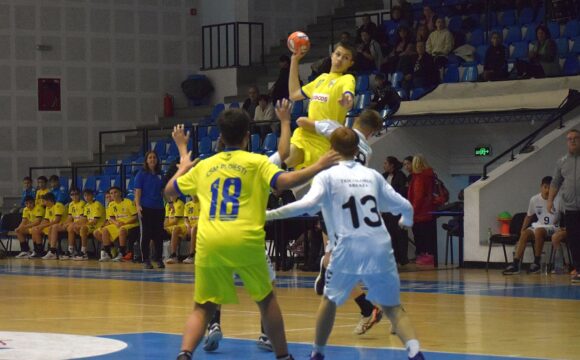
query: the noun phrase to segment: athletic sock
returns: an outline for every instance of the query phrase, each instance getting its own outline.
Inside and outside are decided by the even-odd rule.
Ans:
[[[105,252],[111,257],[112,257],[111,251],[111,247],[113,246],[110,245],[106,245],[103,247]]]
[[[177,360],[191,360],[192,354],[190,351],[186,351],[184,350],[180,352],[177,357]]]
[[[121,246],[119,247],[121,255],[124,256],[126,253],[127,247],[125,246]]]
[[[541,257],[539,256],[534,256],[534,262],[536,265],[540,265]]]
[[[55,247],[50,247],[49,250],[51,253],[56,254],[57,252],[57,248]]]
[[[68,250],[70,254],[71,252],[71,255],[74,251],[74,247],[72,246],[68,246]]]
[[[21,251],[24,252],[29,252],[30,250],[29,245],[27,241],[23,242],[20,243]]]
[[[418,340],[414,339],[407,341],[407,344],[406,342],[405,346],[408,352],[408,356],[409,358],[413,358],[415,356],[419,353],[420,348]]]
[[[518,268],[519,268],[520,263],[520,259],[514,258],[513,263],[514,266]]]
[[[82,246],[81,248],[81,252],[82,254],[86,254],[87,252],[87,248]]]
[[[41,253],[42,251],[42,244],[40,244],[34,243],[34,251],[37,253]]]
[[[261,321],[261,331],[262,335],[265,335],[266,334],[264,328],[264,327]]]
[[[371,302],[366,299],[366,294],[363,293],[363,294],[354,299],[361,311],[361,313],[364,317],[368,317],[371,316],[372,312],[373,312],[374,306]]]
[[[313,347],[312,353],[311,355],[319,354],[324,355],[325,353],[325,347],[327,346],[322,346],[314,344]]]

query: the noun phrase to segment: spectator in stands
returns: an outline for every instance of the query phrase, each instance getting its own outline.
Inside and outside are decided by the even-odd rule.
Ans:
[[[426,44],[426,51],[434,58],[435,66],[439,69],[445,66],[448,61],[447,57],[454,47],[454,38],[452,33],[446,28],[445,21],[443,18],[438,18],[435,23],[436,27],[436,30],[430,33],[429,37]]]
[[[135,204],[141,226],[141,236],[140,243],[142,259],[145,269],[152,269],[150,257],[150,242],[153,241],[154,251],[154,260],[157,262],[158,268],[165,268],[164,264],[162,260],[163,248],[163,240],[165,237],[163,226],[165,214],[163,200],[163,193],[164,185],[162,180],[161,167],[158,155],[153,151],[148,151],[145,155],[145,161],[143,167],[135,177]]]
[[[560,74],[560,70],[558,52],[556,43],[551,37],[549,29],[545,25],[541,24],[536,29],[536,35],[537,41],[533,42],[533,47],[528,56],[529,61],[517,60],[515,64],[518,74],[522,78],[539,78],[557,76]]]
[[[557,232],[559,226],[560,210],[553,213],[549,212],[547,208],[548,199],[552,177],[546,176],[541,180],[540,193],[531,197],[526,216],[523,222],[513,261],[503,272],[504,275],[520,274],[521,264],[521,260],[528,242],[534,242],[534,261],[529,268],[529,273],[539,273],[541,269],[540,262],[542,252],[545,240]],[[555,208],[560,209],[559,198]],[[537,218],[536,222],[532,223],[533,218]]]
[[[418,154],[413,157],[412,166],[412,176],[408,193],[408,199],[413,206],[414,214],[414,219],[413,232],[415,241],[417,258],[415,262],[419,265],[434,266],[434,259],[435,249],[437,242],[437,236],[436,221],[431,213],[436,210],[433,201],[433,194],[435,178],[434,172],[422,154]]]
[[[21,252],[15,258],[27,258],[30,254],[30,250],[28,242],[28,238],[31,234],[32,229],[40,224],[44,216],[45,210],[43,206],[35,204],[35,198],[29,195],[25,197],[24,201],[25,205],[22,215],[22,220],[18,227],[14,230],[20,244]]]
[[[390,110],[389,113],[394,114],[398,110],[400,106],[401,98],[383,73],[378,73],[375,77],[374,81],[375,85],[373,97],[369,106],[369,108],[379,111],[384,110],[387,106]]]
[[[64,204],[57,202],[53,193],[48,192],[42,196],[45,212],[44,218],[39,225],[31,229],[31,232],[34,248],[30,258],[42,258],[44,255],[43,240],[43,236],[49,236],[52,227],[65,221],[67,213]],[[53,247],[49,250],[56,252],[56,248]]]
[[[404,158],[403,163],[403,168],[407,173],[407,189],[409,185],[412,177],[412,168],[413,156],[408,156]]]
[[[370,34],[366,29],[361,32],[361,37],[362,41],[357,48],[357,54],[355,62],[357,71],[367,72],[379,69],[382,63],[382,53],[380,45],[377,41],[372,38]]]
[[[278,100],[285,99],[289,98],[288,86],[289,76],[290,58],[286,55],[281,55],[279,59],[279,68],[280,68],[278,77],[276,81],[273,85],[270,91],[270,97],[274,105]]]
[[[366,14],[362,17],[362,24],[357,30],[356,35],[356,39],[357,43],[359,43],[363,41],[362,36],[362,32],[365,31],[369,34],[370,37],[374,39],[376,35],[377,31],[377,25],[371,21],[370,15]]]
[[[67,207],[67,216],[63,216],[65,220],[52,226],[48,235],[49,249],[48,253],[41,259],[46,260],[54,260],[59,259],[64,260],[68,260],[74,257],[75,253],[74,247],[75,241],[74,239],[75,235],[73,228],[78,226],[83,214],[85,203],[80,196],[80,191],[76,188],[71,188],[70,195],[72,200]],[[68,249],[65,253],[58,255],[57,252],[57,248],[59,248],[59,241],[63,233],[67,233],[68,237]]]
[[[567,147],[568,153],[558,161],[556,167],[550,189],[547,207],[549,212],[555,212],[554,201],[557,194],[560,194],[565,212],[565,220],[567,235],[567,239],[572,255],[575,269],[580,271],[580,171],[576,170],[580,168],[580,130],[572,129],[567,132]],[[572,283],[576,284],[580,283],[580,275],[576,274],[572,279]]]
[[[259,96],[258,106],[256,107],[254,119],[253,119],[256,123],[261,122],[272,121],[276,120],[273,106],[268,95],[263,94]],[[264,125],[258,126],[258,124],[255,124],[253,132],[259,133],[262,139],[263,139],[269,131],[276,132],[276,127],[274,123],[270,123],[269,125]]]
[[[408,65],[404,66],[400,66],[406,71],[411,71],[409,72],[403,72],[404,77],[402,86],[409,92],[413,88],[429,88],[437,84],[438,80],[438,72],[435,66],[434,61],[432,56],[426,52],[425,43],[419,42],[416,44],[417,54],[414,58],[411,58],[414,62],[412,67]]]
[[[253,119],[255,114],[255,110],[258,105],[258,98],[260,94],[259,91],[258,87],[256,85],[252,85],[248,90],[248,97],[244,102],[242,106],[243,109],[249,114],[251,119]]]
[[[94,192],[92,189],[87,188],[83,190],[83,196],[85,201],[85,205],[83,215],[84,221],[82,221],[80,228],[74,232],[80,235],[81,243],[81,251],[73,259],[77,261],[84,261],[88,260],[87,248],[88,242],[88,236],[104,225],[106,220],[105,207],[99,201],[95,201]]]
[[[44,176],[39,176],[37,179],[37,185],[35,199],[37,205],[42,205],[43,203],[43,196],[50,191],[47,187],[48,181],[48,179]]]
[[[399,55],[399,62],[397,66],[396,71],[405,74],[412,73],[417,54],[416,47],[415,43],[409,43],[406,48],[404,52]]]
[[[98,230],[99,236],[95,232],[95,237],[103,242],[103,247],[101,254],[100,262],[106,262],[111,260],[117,262],[127,261],[132,258],[128,256],[127,249],[127,240],[129,235],[129,231],[135,229],[139,226],[137,217],[138,213],[134,202],[127,198],[123,198],[123,194],[120,188],[113,186],[108,190],[112,199],[107,208],[109,214],[108,224]],[[119,250],[117,256],[113,257],[111,251],[113,244],[118,238]],[[147,219],[149,223],[154,222],[156,219]]]
[[[500,34],[497,32],[493,32],[491,38],[491,44],[485,54],[484,69],[482,76],[483,81],[495,81],[508,79],[508,66],[506,56],[506,49],[502,43]]]
[[[412,26],[414,22],[413,7],[407,0],[399,0],[398,2],[401,9],[401,16],[410,28]]]
[[[407,238],[398,223],[401,215],[395,216],[389,213],[383,213],[383,218],[392,240],[394,253],[397,263],[403,266],[409,263],[407,252],[408,252],[408,245]],[[388,156],[384,162],[383,167],[384,171],[383,176],[396,192],[406,198],[408,194],[407,179],[401,169],[403,165],[396,157]]]
[[[20,207],[23,208],[25,207],[25,201],[27,197],[31,197],[34,199],[36,196],[36,190],[33,188],[32,183],[32,178],[28,176],[25,176],[23,180],[23,189]]]
[[[429,31],[426,26],[427,25],[419,25],[416,30],[415,42],[427,42],[429,35]]]
[[[398,65],[400,59],[400,55],[406,50],[408,45],[413,42],[409,28],[405,26],[400,26],[397,31],[395,42],[392,50],[386,58],[381,67],[382,72],[387,73],[391,73],[395,71]]]
[[[437,15],[429,5],[425,5],[423,8],[423,14],[419,22],[420,25],[424,25],[429,33],[436,30],[436,26],[435,24],[437,19]]]
[[[197,229],[197,224],[199,216],[199,200],[194,195],[193,200],[186,202],[183,209],[183,215],[184,221],[172,229],[171,233],[171,253],[169,257],[166,261],[166,264],[172,264],[179,263],[178,252],[181,240],[185,239],[187,236],[191,236],[190,251],[187,258],[182,262],[188,264],[193,263],[195,254],[195,249]]]
[[[391,10],[391,16],[390,20],[383,22],[383,33],[388,39],[390,41],[394,40],[397,35],[398,29],[402,26],[407,27],[410,25],[402,17],[402,10],[400,6],[394,6]]]

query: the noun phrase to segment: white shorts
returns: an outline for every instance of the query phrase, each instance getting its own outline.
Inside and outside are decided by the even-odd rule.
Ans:
[[[395,306],[400,305],[400,280],[397,270],[388,272],[363,275],[357,274],[335,273],[329,268],[326,272],[326,281],[324,291],[324,295],[330,300],[338,305],[342,305],[349,297],[354,286],[361,282],[369,289],[366,298],[374,304],[386,306]]]
[[[538,228],[543,228],[546,230],[547,236],[552,236],[559,228],[553,225],[535,225],[533,223],[531,227],[530,225],[530,229],[533,231]]]

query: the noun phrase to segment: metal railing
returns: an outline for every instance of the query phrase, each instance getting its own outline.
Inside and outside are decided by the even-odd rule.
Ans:
[[[248,66],[252,66],[257,59],[262,66],[264,63],[264,24],[257,22],[229,22],[202,26],[202,65],[201,70]],[[253,39],[256,32],[260,42],[259,47],[255,48],[255,39]],[[253,54],[257,49],[260,53],[257,57]]]

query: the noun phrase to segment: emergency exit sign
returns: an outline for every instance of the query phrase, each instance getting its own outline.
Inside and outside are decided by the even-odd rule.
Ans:
[[[474,155],[480,157],[491,156],[492,151],[491,150],[491,146],[487,145],[481,145],[476,147],[475,148]]]

